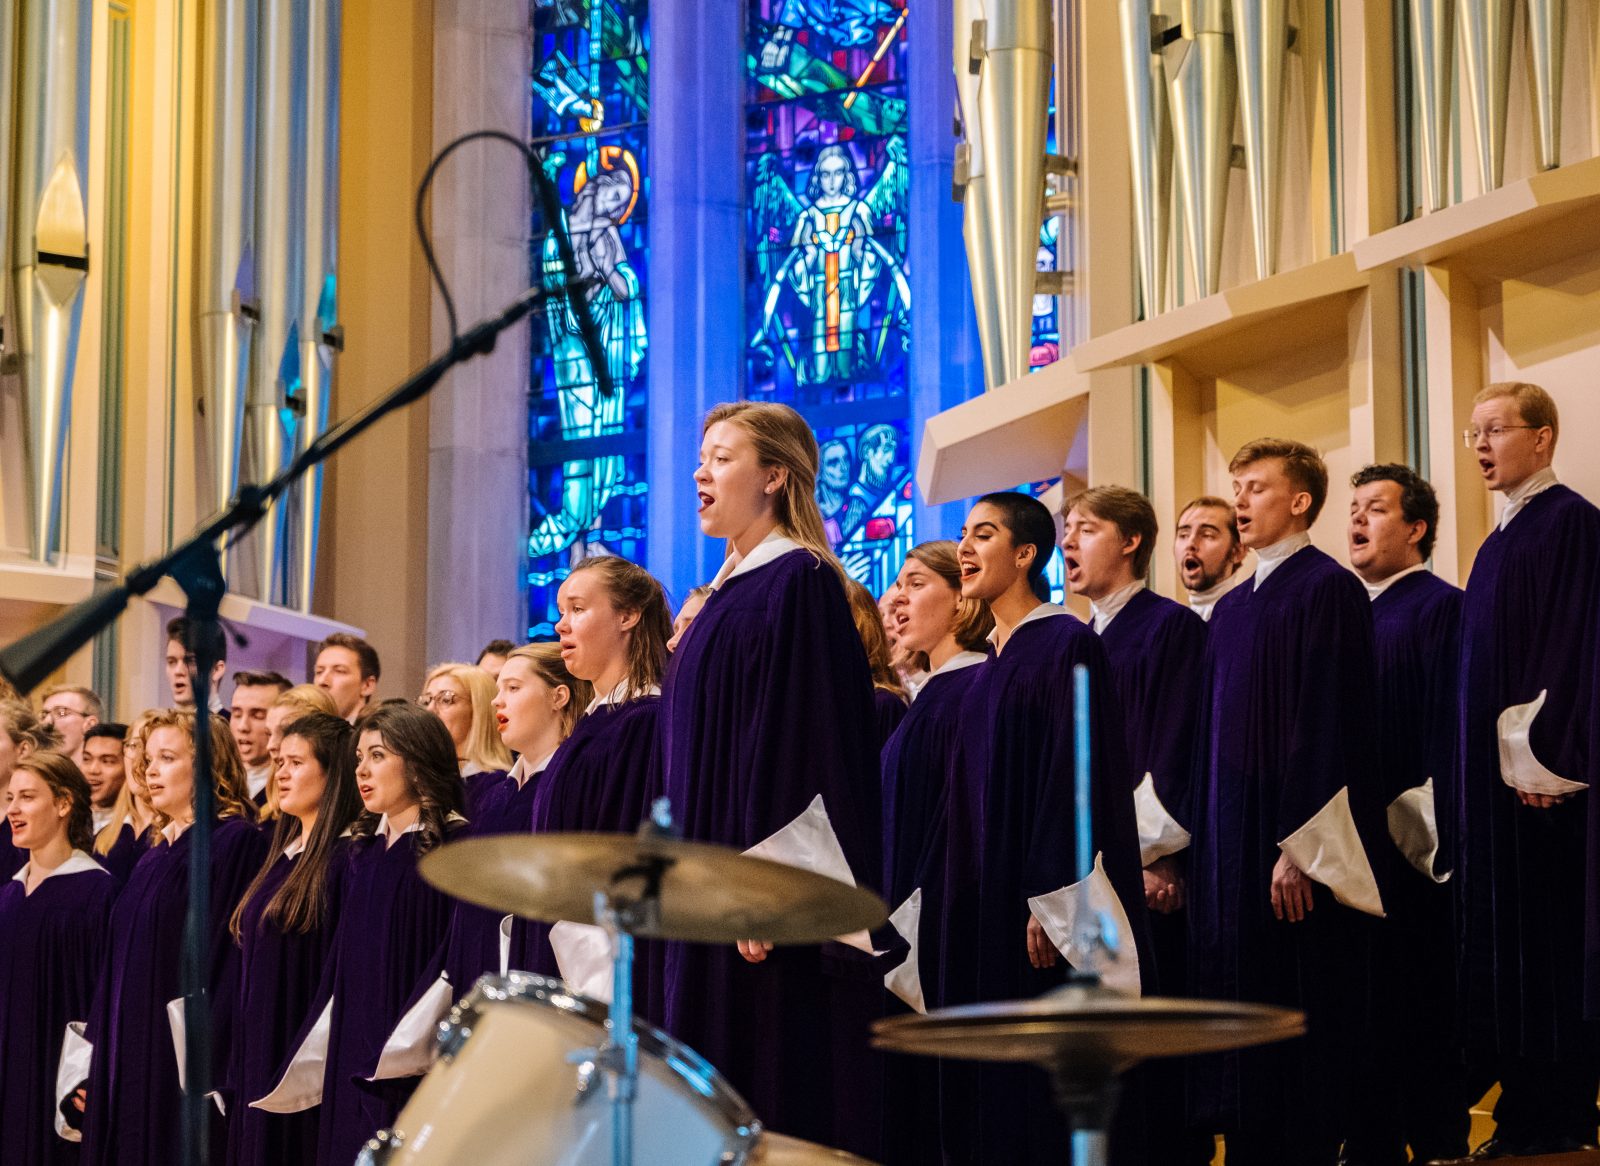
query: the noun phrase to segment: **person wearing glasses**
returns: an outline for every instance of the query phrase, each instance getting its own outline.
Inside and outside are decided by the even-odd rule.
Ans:
[[[54,726],[61,739],[60,752],[76,762],[82,748],[86,731],[100,721],[104,714],[101,700],[94,691],[86,687],[71,685],[58,685],[47,689],[42,697],[39,716],[41,721]]]
[[[1504,497],[1497,522],[1475,556],[1464,597],[1455,779],[1439,823],[1454,847],[1460,1015],[1470,1054],[1490,1065],[1502,1084],[1494,1138],[1475,1153],[1474,1160],[1585,1148],[1597,1142],[1596,1096],[1600,1082],[1600,886],[1593,875],[1600,857],[1589,787],[1600,780],[1600,605],[1600,509],[1557,480],[1552,465],[1559,434],[1559,415],[1550,394],[1534,384],[1492,383],[1477,395],[1465,437],[1488,489]]]

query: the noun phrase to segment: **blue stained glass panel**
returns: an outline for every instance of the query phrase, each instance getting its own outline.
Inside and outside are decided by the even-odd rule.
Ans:
[[[531,87],[535,144],[560,197],[580,277],[597,281],[583,293],[610,381],[597,376],[571,303],[562,295],[551,299],[538,318],[530,358],[529,454],[530,528],[527,541],[530,638],[548,637],[554,631],[556,590],[575,560],[612,552],[639,561],[645,552],[646,297],[649,271],[648,68],[648,7],[645,0],[534,0],[535,52]],[[551,226],[535,206],[530,260],[535,279],[560,292],[565,276]]]
[[[911,445],[904,420],[866,424],[845,424],[815,431],[821,453],[817,497],[830,542],[851,575],[879,596],[892,583],[912,542],[912,482],[910,460]]]

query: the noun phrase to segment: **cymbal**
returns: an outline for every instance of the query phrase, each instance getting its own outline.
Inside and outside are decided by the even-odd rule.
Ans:
[[[799,868],[743,855],[729,848],[710,844],[628,834],[555,833],[538,835],[502,835],[465,839],[444,845],[424,857],[419,867],[425,880],[454,897],[532,920],[595,923],[595,893],[611,888],[615,873],[656,857],[669,864],[661,881],[659,921],[633,929],[635,936],[718,943],[754,938],[782,944],[814,943],[876,927],[888,917],[886,905],[873,893]],[[615,888],[631,898],[642,890],[643,878],[630,877]]]
[[[1097,987],[1070,984],[1031,1000],[979,1004],[881,1020],[874,1024],[876,1047],[900,1052],[982,1061],[1031,1062],[1054,1066],[1068,1062],[1113,1073],[1149,1058],[1216,1052],[1291,1038],[1305,1033],[1304,1014],[1287,1009],[1258,1004],[1165,998],[1138,998]]]
[[[845,1152],[796,1139],[767,1132],[763,1134],[750,1158],[750,1166],[876,1166],[868,1160]]]

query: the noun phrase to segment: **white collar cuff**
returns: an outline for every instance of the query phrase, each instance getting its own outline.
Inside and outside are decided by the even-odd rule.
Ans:
[[[713,590],[718,589],[728,579],[751,572],[794,550],[801,549],[799,543],[775,529],[771,532],[747,555],[741,557],[732,549],[710,584]]]

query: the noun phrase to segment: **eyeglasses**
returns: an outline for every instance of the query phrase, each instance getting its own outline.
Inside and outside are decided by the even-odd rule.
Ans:
[[[40,719],[47,722],[51,722],[59,718],[86,717],[86,712],[68,707],[60,707],[52,708],[46,707],[40,711]]]
[[[1529,425],[1495,425],[1484,429],[1470,427],[1462,431],[1463,444],[1469,449],[1475,447],[1481,437],[1486,436],[1492,441],[1498,441],[1507,431],[1517,429],[1535,430],[1544,427]]]
[[[431,694],[425,693],[417,698],[417,703],[424,709],[448,709],[461,702],[463,698],[453,691],[447,690]]]

